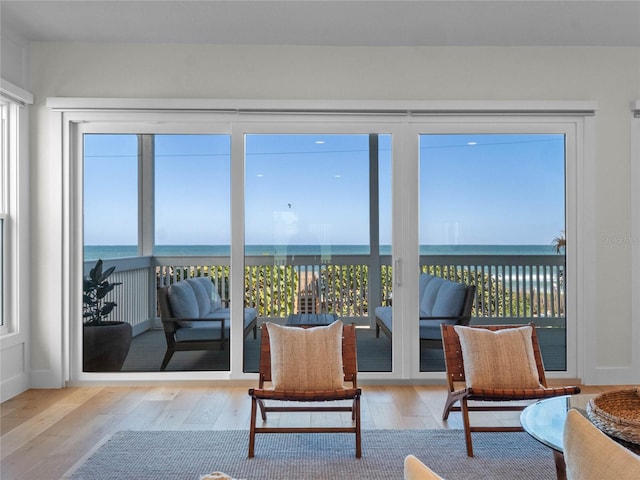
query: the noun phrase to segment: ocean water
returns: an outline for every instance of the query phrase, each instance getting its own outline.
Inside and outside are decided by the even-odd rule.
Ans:
[[[421,255],[551,255],[556,253],[553,245],[421,245],[420,250]],[[244,250],[248,256],[298,255],[368,255],[370,251],[368,245],[247,245]],[[231,248],[227,245],[161,245],[155,247],[154,256],[228,256]],[[84,259],[88,260],[133,257],[137,256],[137,245],[84,245]],[[380,248],[381,255],[391,255],[391,245],[385,245]]]

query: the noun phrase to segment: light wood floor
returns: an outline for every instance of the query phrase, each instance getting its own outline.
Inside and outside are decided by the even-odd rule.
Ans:
[[[249,430],[250,403],[246,387],[160,386],[155,387],[113,386],[96,387],[92,386],[51,390],[30,390],[1,404],[0,477],[4,480],[45,479],[60,479],[110,435],[121,430],[171,430],[234,429]],[[443,386],[376,386],[364,385],[362,400],[362,429],[423,429],[462,428],[460,413],[452,413],[448,422],[442,422],[441,417],[446,392]],[[472,424],[518,424],[518,413],[506,412],[502,414],[477,413],[478,417],[472,417]],[[315,413],[313,417],[295,417],[295,423],[328,423],[330,419]],[[596,393],[617,387],[583,387],[583,393]],[[274,413],[269,423],[291,422],[291,414],[283,418]]]

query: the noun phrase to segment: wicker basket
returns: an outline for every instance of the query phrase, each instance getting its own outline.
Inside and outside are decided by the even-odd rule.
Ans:
[[[616,390],[600,394],[590,400],[587,406],[587,413],[591,421],[603,431],[611,436],[640,446],[640,387],[632,389],[624,390]]]

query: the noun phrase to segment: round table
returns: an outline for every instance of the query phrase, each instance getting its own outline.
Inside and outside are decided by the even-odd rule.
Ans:
[[[566,469],[563,454],[563,439],[564,425],[568,410],[574,408],[579,410],[586,415],[586,408],[589,401],[596,394],[582,394],[578,395],[554,397],[542,400],[528,406],[522,411],[520,419],[523,429],[538,441],[552,449],[556,466],[557,480],[566,480]]]

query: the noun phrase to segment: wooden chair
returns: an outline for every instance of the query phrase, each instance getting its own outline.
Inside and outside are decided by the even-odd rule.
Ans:
[[[345,388],[327,391],[288,391],[271,389],[266,385],[272,381],[270,341],[267,327],[263,324],[262,331],[259,372],[259,387],[248,389],[251,397],[251,418],[249,448],[248,458],[254,457],[255,445],[255,437],[257,433],[354,433],[356,457],[361,458],[361,434],[360,403],[361,389],[357,387],[357,359],[355,325],[347,325],[343,326],[342,343],[342,360],[343,364]],[[263,423],[267,420],[266,412],[351,412],[352,426],[290,427],[257,426],[257,410],[259,406]],[[350,405],[329,406],[317,404],[321,402],[339,401],[350,400]],[[303,403],[314,402],[313,404],[283,404],[279,402],[299,402]],[[278,401],[276,405],[271,405],[271,401]]]
[[[467,451],[468,456],[473,457],[471,432],[488,432],[523,431],[522,426],[470,426],[469,411],[512,411],[523,410],[527,405],[501,404],[501,402],[542,399],[557,396],[578,394],[581,388],[574,386],[548,387],[535,327],[531,322],[531,341],[538,374],[539,388],[473,388],[467,386],[465,375],[465,368],[460,340],[454,326],[442,325],[442,337],[448,384],[448,396],[445,404],[442,418],[447,421],[450,411],[461,411],[464,426]],[[480,328],[494,331],[505,329],[522,327],[525,325],[494,325],[490,326],[474,326],[466,328]],[[497,404],[469,406],[468,401],[475,401],[498,402]],[[459,402],[459,407],[454,405]]]

